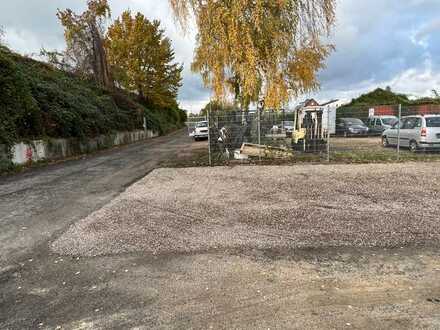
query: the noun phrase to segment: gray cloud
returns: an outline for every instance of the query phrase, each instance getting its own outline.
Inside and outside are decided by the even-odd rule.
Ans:
[[[318,97],[342,97],[351,98],[360,93],[379,86],[385,87],[388,83],[392,88],[413,94],[428,94],[438,81],[432,71],[437,69],[440,59],[435,57],[440,37],[432,33],[440,27],[436,14],[440,9],[440,1],[411,0],[407,1],[395,0],[382,1],[378,0],[369,1],[340,1],[338,9],[338,23],[332,41],[336,46],[336,52],[329,58],[327,69],[320,73],[322,85],[322,90],[314,95]],[[400,80],[406,78],[405,84]]]
[[[22,53],[31,53],[38,52],[43,47],[58,48],[63,47],[63,32],[55,16],[58,8],[70,7],[76,9],[82,8],[81,3],[77,1],[67,0],[15,0],[13,1],[2,1],[0,4],[0,25],[4,26],[6,34],[6,40],[13,49]]]

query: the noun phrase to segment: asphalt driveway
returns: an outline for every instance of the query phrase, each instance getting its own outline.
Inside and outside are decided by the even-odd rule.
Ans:
[[[0,265],[5,266],[15,261],[22,255],[33,250],[38,245],[45,242],[58,231],[64,229],[70,224],[86,216],[90,213],[106,204],[131,184],[144,176],[163,162],[191,156],[188,150],[193,150],[193,142],[187,135],[185,130],[181,130],[170,135],[126,146],[105,151],[78,159],[40,168],[32,169],[24,173],[8,177],[0,177]],[[204,148],[203,144],[197,144],[196,147]]]
[[[144,176],[162,163],[191,162],[192,153],[206,147],[205,143],[195,144],[181,131],[170,136],[109,151],[82,159],[34,170],[0,180],[0,329],[362,329],[440,329],[440,261],[437,199],[440,192],[440,176],[437,163],[418,163],[378,165],[300,165],[288,167],[239,167],[160,169]]]

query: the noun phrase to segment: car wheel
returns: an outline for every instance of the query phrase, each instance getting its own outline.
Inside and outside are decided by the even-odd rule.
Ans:
[[[200,138],[194,137],[194,141],[196,141],[196,142],[200,140],[198,139]]]
[[[418,146],[416,141],[411,141],[409,147],[410,151],[412,152],[416,152],[418,150]]]
[[[383,147],[387,148],[388,146],[389,148],[389,142],[387,137],[385,136],[383,136],[382,139],[382,143]]]

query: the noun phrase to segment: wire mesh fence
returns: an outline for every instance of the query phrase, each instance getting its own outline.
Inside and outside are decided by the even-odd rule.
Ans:
[[[270,111],[266,110],[216,112],[208,112],[207,116],[193,117],[188,124],[189,134],[196,138],[205,139],[209,141],[207,149],[211,165],[223,164],[233,162],[301,162],[305,161],[324,162],[380,162],[404,160],[440,160],[440,106],[408,106],[390,105],[392,106],[362,107],[342,107],[337,109],[330,106],[322,107],[297,108],[293,110]]]
[[[190,116],[192,117],[188,117],[186,124],[187,130],[190,137],[194,138],[196,127],[202,123],[206,123],[206,129],[207,127],[207,120],[208,122],[207,116]]]
[[[308,153],[314,153],[320,156],[325,153],[327,129],[323,122],[324,116],[316,112],[302,117],[298,112],[285,110],[277,111],[268,110],[262,111],[252,111],[214,112],[208,114],[211,158],[213,163],[222,163],[235,160],[242,161],[262,161],[275,160],[292,161],[295,157],[295,152]],[[307,130],[301,128],[301,132],[294,129],[298,124],[300,119],[303,123],[302,126],[307,127]],[[307,133],[307,138],[299,135]]]
[[[336,158],[343,156],[358,159],[386,161],[386,160],[415,159],[438,159],[440,147],[440,107],[434,106],[413,106],[387,105],[389,106],[345,108],[338,109],[336,121],[336,136],[330,144]]]

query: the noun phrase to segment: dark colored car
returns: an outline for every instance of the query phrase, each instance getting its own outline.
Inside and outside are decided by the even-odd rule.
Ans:
[[[363,121],[357,118],[339,118],[336,122],[336,134],[338,135],[349,136],[364,136],[368,135],[369,131],[369,128],[365,125]]]

